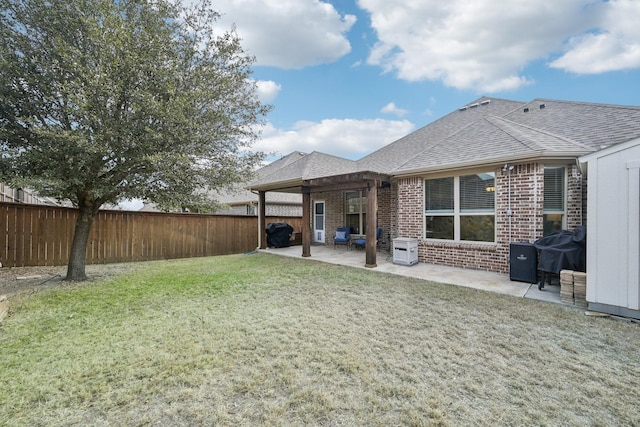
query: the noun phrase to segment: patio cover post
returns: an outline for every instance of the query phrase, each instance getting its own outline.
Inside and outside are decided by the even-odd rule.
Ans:
[[[311,255],[310,251],[311,235],[311,210],[310,203],[311,205],[310,189],[303,188],[302,193],[303,197],[302,204],[302,257],[310,257]]]
[[[377,180],[371,180],[367,182],[367,204],[366,227],[366,243],[365,247],[366,253],[366,258],[365,267],[372,268],[377,267],[376,252],[377,243],[376,240],[377,213],[376,209],[377,205]]]
[[[258,247],[261,249],[267,249],[266,228],[266,202],[265,204],[266,196],[266,191],[259,191],[258,194],[259,199],[258,208]]]

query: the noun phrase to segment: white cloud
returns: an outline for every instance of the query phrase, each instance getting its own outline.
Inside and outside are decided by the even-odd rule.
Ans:
[[[272,66],[290,69],[296,69],[314,65],[333,62],[350,52],[351,46],[345,35],[356,21],[355,15],[340,15],[332,5],[318,0],[226,0],[215,7],[223,15],[219,22],[222,27],[228,29],[235,24],[242,46],[248,54],[255,56],[257,65]]]
[[[257,96],[261,103],[269,103],[275,99],[279,93],[282,86],[272,81],[256,81],[257,91]]]
[[[391,114],[397,115],[398,117],[402,117],[408,114],[408,110],[399,108],[400,107],[396,106],[394,102],[391,102],[386,105],[380,110],[382,113]]]
[[[604,13],[599,32],[591,32],[572,37],[569,43],[569,50],[559,58],[551,62],[549,66],[580,74],[594,74],[612,71],[640,68],[640,2],[631,0],[619,0],[607,3],[604,8]]]
[[[300,121],[290,130],[277,129],[268,123],[263,129],[262,138],[253,146],[254,150],[285,155],[293,151],[311,152],[316,151],[356,160],[406,135],[414,130],[415,126],[407,120],[395,121],[376,119],[365,120],[343,119],[327,119],[320,122]]]
[[[639,67],[640,45],[640,2],[633,0],[612,0],[608,2],[589,0],[540,0],[532,1],[510,0],[497,3],[493,0],[450,0],[445,2],[440,0],[358,0],[358,5],[370,13],[372,25],[379,39],[370,54],[367,63],[381,66],[387,72],[396,73],[399,78],[410,81],[442,81],[446,86],[488,93],[515,89],[533,82],[531,78],[522,74],[522,69],[531,62],[547,58],[559,52],[565,52],[563,56],[552,62],[552,66],[575,72],[600,72],[608,70]]]

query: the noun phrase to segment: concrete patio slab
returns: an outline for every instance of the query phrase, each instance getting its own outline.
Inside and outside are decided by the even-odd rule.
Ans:
[[[366,268],[371,271],[383,272],[405,277],[409,277],[482,290],[519,297],[560,303],[559,286],[547,286],[541,291],[533,284],[511,281],[508,275],[504,274],[424,263],[420,263],[410,266],[394,264],[392,257],[388,252],[380,251],[377,254],[377,268]],[[318,261],[358,268],[365,268],[365,251],[351,249],[341,246],[337,247],[321,245],[312,245],[310,258],[302,258],[302,246],[292,246],[284,248],[268,248],[262,252],[285,256]]]

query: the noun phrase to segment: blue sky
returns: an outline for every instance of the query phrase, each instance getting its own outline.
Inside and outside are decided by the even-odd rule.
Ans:
[[[224,15],[218,22],[221,32],[235,26],[245,50],[256,57],[253,77],[257,82],[261,99],[274,106],[255,149],[273,153],[270,160],[297,150],[306,152],[317,151],[352,159],[358,159],[395,140],[484,95],[524,101],[545,98],[632,105],[640,104],[640,0],[591,1],[587,0],[269,0],[213,0],[213,7]]]

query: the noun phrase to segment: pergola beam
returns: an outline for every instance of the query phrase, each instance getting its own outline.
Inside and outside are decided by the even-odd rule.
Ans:
[[[303,197],[303,202],[302,209],[303,213],[302,236],[302,257],[310,257],[311,255],[310,249],[311,243],[311,199],[309,190],[302,193]]]
[[[376,260],[377,250],[376,232],[377,224],[377,181],[373,180],[368,182],[367,203],[367,216],[366,220],[367,228],[366,232],[365,259],[365,267],[370,268],[377,267],[377,258]]]
[[[258,244],[260,249],[267,249],[266,228],[266,191],[259,191],[258,194],[259,201],[258,206],[259,211],[258,218]]]

